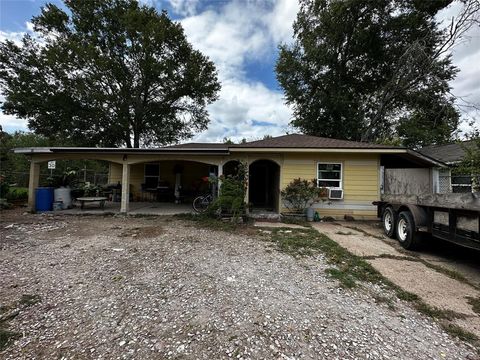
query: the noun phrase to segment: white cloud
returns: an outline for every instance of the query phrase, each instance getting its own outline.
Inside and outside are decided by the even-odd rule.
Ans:
[[[175,12],[176,13],[183,16],[190,16],[196,13],[197,9],[198,6],[200,1],[198,0],[169,0],[169,2],[172,8]]]
[[[11,133],[19,130],[23,131],[27,131],[27,121],[23,119],[20,119],[13,115],[8,115],[1,112],[0,113],[0,124],[2,128],[2,130]]]
[[[13,41],[15,44],[20,45],[21,45],[21,41],[26,32],[12,32],[0,30],[0,42],[3,42],[7,40]]]
[[[262,84],[257,82],[250,83],[236,79],[224,81],[219,100],[210,106],[209,110],[212,117],[212,123],[209,129],[195,138],[195,141],[212,141],[219,142],[225,137],[237,141],[243,138],[252,139],[257,139],[267,135],[278,135],[283,134],[289,129],[290,113],[289,109],[285,107],[281,93],[270,90]]]
[[[198,14],[185,18],[181,21],[189,40],[194,46],[212,59],[217,67],[222,87],[219,100],[209,107],[211,122],[209,129],[205,132],[196,136],[195,141],[221,141],[225,136],[236,140],[258,138],[264,135],[278,135],[286,132],[292,111],[284,104],[283,93],[279,90],[268,88],[260,82],[247,78],[246,63],[271,63],[275,61],[276,48],[279,42],[289,42],[292,38],[292,25],[298,10],[298,2],[290,0],[283,0],[272,2],[235,1],[209,8]]]
[[[294,0],[281,0],[276,2],[273,10],[266,19],[275,44],[281,43],[288,43],[292,42],[293,34],[293,30],[292,26],[297,14],[299,10],[299,5],[298,1]]]

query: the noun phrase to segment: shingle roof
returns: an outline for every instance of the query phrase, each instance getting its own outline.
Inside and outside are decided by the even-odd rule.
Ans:
[[[335,139],[320,137],[298,134],[290,134],[282,136],[269,138],[262,140],[254,141],[243,144],[230,145],[231,148],[352,148],[375,149],[385,149],[400,148],[394,146],[374,144],[369,143]]]
[[[461,161],[465,155],[465,151],[464,146],[469,147],[474,145],[473,141],[465,141],[463,142],[455,143],[443,145],[434,145],[422,148],[417,151],[422,154],[443,162],[446,163],[456,163]]]

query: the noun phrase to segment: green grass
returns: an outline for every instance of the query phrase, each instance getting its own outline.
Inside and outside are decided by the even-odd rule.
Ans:
[[[303,218],[299,218],[290,216],[282,216],[281,221],[282,223],[289,224],[298,225],[306,227],[311,227],[311,224]]]
[[[471,297],[467,297],[468,304],[469,303],[472,307],[472,309],[475,313],[480,314],[480,299],[478,296],[477,298]]]
[[[444,330],[451,335],[456,337],[463,341],[465,341],[477,346],[477,352],[478,350],[478,346],[479,338],[474,334],[466,330],[459,326],[449,322],[442,322],[441,325]]]
[[[278,250],[294,256],[308,256],[320,252],[324,254],[329,264],[335,265],[335,269],[329,269],[328,274],[337,279],[343,287],[350,288],[355,287],[357,283],[363,281],[375,283],[381,283],[383,278],[369,263],[360,257],[353,255],[334,241],[313,229],[289,229],[290,231],[286,233],[285,229],[271,229],[271,239],[276,245]]]
[[[0,351],[4,350],[9,344],[20,337],[20,334],[15,332],[10,331],[0,327]]]
[[[205,214],[194,214],[189,213],[185,214],[177,214],[172,217],[184,220],[191,221],[196,223],[200,226],[206,228],[214,230],[229,231],[235,230],[243,224],[239,224],[229,221],[222,221],[218,219],[210,217]]]
[[[462,318],[466,317],[462,314],[449,310],[440,309],[436,307],[428,305],[422,301],[417,300],[414,305],[417,310],[423,314],[432,318],[439,320],[447,320],[451,321],[458,318]]]
[[[354,277],[353,276],[338,269],[334,268],[329,268],[324,271],[328,274],[333,278],[339,281],[341,285],[345,288],[352,288],[356,286],[357,284]]]
[[[40,302],[41,302],[41,298],[39,295],[23,294],[19,302],[19,303],[28,307],[36,304]]]
[[[381,240],[385,239],[384,238],[383,236],[379,236],[379,235],[372,234],[358,227],[354,226],[350,226],[344,225],[344,227],[354,230],[363,234],[367,236],[368,236]]]
[[[394,304],[394,299],[393,299],[390,297],[385,296],[377,294],[373,294],[373,297],[377,303],[382,303],[387,305],[389,309],[394,310],[396,310],[396,308]]]

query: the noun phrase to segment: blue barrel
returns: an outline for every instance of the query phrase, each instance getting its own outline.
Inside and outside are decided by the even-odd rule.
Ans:
[[[53,207],[54,195],[54,188],[52,187],[41,187],[35,189],[35,200],[36,208],[35,206],[36,211],[52,211]]]

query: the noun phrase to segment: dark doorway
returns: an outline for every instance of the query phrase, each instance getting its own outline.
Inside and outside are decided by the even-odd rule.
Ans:
[[[225,177],[233,177],[237,176],[239,171],[239,167],[241,166],[240,162],[237,160],[231,160],[229,161],[223,165],[223,173]]]
[[[280,168],[279,165],[272,161],[268,160],[259,160],[252,163],[249,167],[249,202],[253,208],[259,208],[271,211],[278,211],[279,181]]]

